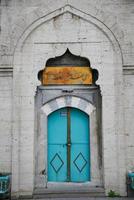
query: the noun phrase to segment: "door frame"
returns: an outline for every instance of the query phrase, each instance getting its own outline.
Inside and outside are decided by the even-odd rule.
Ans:
[[[82,98],[75,96],[70,95],[66,95],[64,96],[58,97],[49,101],[42,106],[39,112],[39,117],[38,121],[39,125],[38,148],[38,166],[37,170],[36,181],[38,185],[35,187],[48,188],[55,189],[63,187],[65,189],[72,188],[72,185],[78,189],[78,187],[82,188],[80,187],[98,186],[102,187],[103,185],[101,172],[99,164],[99,155],[98,150],[99,146],[97,136],[97,121],[96,110],[95,106],[88,101]],[[69,183],[65,182],[65,183],[48,182],[47,179],[47,153],[48,155],[47,148],[47,134],[48,130],[47,129],[48,115],[53,112],[64,107],[72,107],[77,108],[89,115],[89,121],[90,135],[90,174],[91,180],[90,182],[82,183]],[[42,174],[43,169],[44,170],[44,174]]]

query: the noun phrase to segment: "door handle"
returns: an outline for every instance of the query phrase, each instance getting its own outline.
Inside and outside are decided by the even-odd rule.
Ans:
[[[71,147],[71,143],[67,143],[68,148],[70,145]]]

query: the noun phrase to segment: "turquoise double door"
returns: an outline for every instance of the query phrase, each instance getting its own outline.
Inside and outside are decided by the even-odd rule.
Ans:
[[[89,126],[89,116],[83,112],[78,109],[69,107],[65,107],[56,111],[52,113],[48,116],[48,181],[57,182],[83,182],[90,181],[90,155]]]

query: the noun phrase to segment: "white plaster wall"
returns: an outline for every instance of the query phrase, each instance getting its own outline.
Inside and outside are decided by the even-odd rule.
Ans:
[[[121,46],[123,53],[124,61],[124,65],[133,65],[134,43],[133,35],[134,31],[134,11],[133,13],[134,4],[133,0],[128,0],[130,1],[124,0],[101,0],[103,1],[97,0],[94,1],[90,0],[59,0],[37,0],[39,1],[32,0],[24,1],[26,0],[19,1],[21,0],[1,0],[1,23],[2,27],[1,32],[2,40],[1,45],[2,43],[2,49],[1,54],[2,55],[1,63],[11,63],[13,50],[17,40],[26,27],[36,19],[58,8],[62,7],[66,4],[69,4],[101,20],[106,26],[110,28],[115,35],[119,42]],[[7,54],[3,55],[3,53],[4,52]]]
[[[25,42],[24,47],[20,52],[16,52],[14,62],[14,66],[18,66],[14,69],[14,112],[15,114],[14,119],[16,123],[14,123],[13,158],[12,163],[13,169],[12,173],[17,174],[15,178],[13,176],[13,191],[26,190],[29,195],[32,192],[34,179],[34,127],[34,100],[35,88],[39,83],[37,79],[37,72],[45,66],[45,62],[49,57],[62,54],[68,46],[73,53],[87,57],[91,60],[92,67],[98,69],[100,73],[100,78],[98,82],[101,86],[103,97],[103,119],[104,113],[108,113],[107,116],[108,123],[103,123],[103,131],[108,134],[103,136],[104,151],[105,181],[107,191],[111,189],[121,191],[122,194],[125,194],[125,178],[126,168],[129,169],[133,167],[133,120],[133,75],[125,75],[125,105],[124,107],[120,95],[124,90],[121,86],[120,80],[122,79],[121,70],[118,66],[118,53],[114,51],[112,46],[107,38],[93,24],[88,23],[78,17],[67,14],[47,22],[34,31]],[[63,6],[67,3],[79,9],[88,14],[90,14],[101,21],[112,31],[119,43],[123,53],[123,65],[131,68],[134,64],[133,56],[134,54],[134,41],[133,37],[134,33],[134,4],[133,0],[128,1],[124,0],[112,1],[114,0],[104,0],[100,1],[84,0],[79,1],[75,0],[54,0],[50,1],[46,0],[30,0],[26,1],[12,0],[1,0],[1,47],[0,45],[1,66],[11,66],[13,59],[13,50],[18,40],[26,28],[28,29],[29,25],[41,17]],[[11,163],[10,150],[6,151],[6,146],[10,147],[11,142],[9,136],[11,133],[11,125],[9,122],[6,129],[8,137],[1,131],[3,143],[7,144],[2,149],[2,162],[4,166],[1,170],[5,170],[9,171]],[[11,79],[4,77],[2,81],[3,87],[7,87],[7,82],[10,82],[9,87],[11,87]],[[3,110],[3,102],[0,106],[2,115],[2,119],[6,110],[10,116],[8,106]],[[6,90],[1,89],[2,98],[6,97]],[[1,122],[0,130],[5,130],[3,119]],[[123,115],[125,118],[124,130],[122,122]],[[111,118],[116,119],[114,123],[110,123]],[[11,95],[10,98],[1,101],[10,102]],[[18,150],[20,152],[21,158],[16,153]],[[60,41],[68,43],[62,45]],[[118,179],[118,186],[114,185]],[[18,135],[18,130],[21,130],[20,135]],[[26,164],[27,160],[33,161]],[[7,117],[5,115],[4,120],[7,121]],[[124,138],[127,138],[125,145]],[[21,143],[21,150],[18,148]],[[23,158],[26,158],[25,163]],[[118,171],[116,163],[118,164]],[[114,161],[110,158],[113,157]],[[7,166],[5,163],[8,161]],[[70,26],[64,26],[68,24]],[[125,152],[125,147],[127,148]]]
[[[11,132],[12,120],[11,116],[12,102],[12,77],[8,77],[2,76],[1,75],[0,73],[0,173],[2,172],[7,173],[11,173]]]
[[[131,170],[134,171],[134,75],[129,75],[131,74],[124,76],[124,94],[125,102],[124,106],[125,116],[125,126],[126,144],[126,155],[127,167],[127,171]]]
[[[56,55],[60,55],[65,51],[67,47],[75,54],[85,56],[90,59],[92,67],[98,69],[100,76],[98,83],[101,87],[103,102],[103,147],[104,179],[106,191],[107,192],[112,189],[121,193],[121,194],[125,194],[124,171],[119,171],[121,165],[120,162],[123,163],[122,169],[125,170],[123,161],[124,157],[119,157],[121,151],[117,148],[121,130],[116,131],[115,125],[122,122],[122,118],[118,119],[120,116],[120,110],[117,116],[116,113],[116,101],[121,98],[120,93],[122,74],[121,61],[119,61],[120,55],[109,40],[98,27],[76,15],[79,14],[76,10],[76,14],[70,14],[71,10],[57,16],[55,12],[55,17],[35,27],[34,29],[23,43],[20,51],[16,51],[14,63],[14,89],[15,101],[18,100],[18,107],[14,106],[14,113],[18,112],[18,116],[15,115],[16,121],[14,125],[14,135],[18,144],[14,144],[15,148],[22,143],[18,156],[18,161],[14,166],[14,162],[12,161],[14,171],[13,174],[18,172],[18,177],[13,175],[13,191],[18,191],[19,186],[19,194],[30,194],[32,191],[34,176],[33,177],[34,172],[34,102],[33,102],[36,86],[40,83],[37,79],[37,74],[40,69],[44,68],[47,59]],[[28,104],[23,107],[23,100],[20,104],[20,100],[24,97],[31,100],[31,105]],[[29,126],[29,130],[23,131],[28,124],[28,121],[32,121],[33,126]],[[25,163],[25,157],[32,161],[26,164]],[[16,159],[16,154],[14,150],[13,155]],[[118,84],[119,77],[121,82]],[[17,123],[19,118],[21,122]],[[17,81],[19,84],[15,85]],[[17,127],[19,129],[19,136]]]

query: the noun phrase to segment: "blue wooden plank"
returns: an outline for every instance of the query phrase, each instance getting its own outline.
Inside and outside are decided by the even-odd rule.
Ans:
[[[89,147],[90,142],[89,139],[90,141],[89,134],[90,136],[89,129],[89,116],[85,113],[77,109],[73,108],[72,107],[71,114],[71,144],[72,142],[71,149],[71,181],[74,182],[81,182],[90,181],[90,145]]]
[[[60,109],[54,112],[48,116],[48,139],[50,145],[50,143],[53,144],[66,144],[67,134],[67,112],[66,108],[61,108],[63,109]]]
[[[66,181],[67,177],[67,148],[66,144],[67,140],[67,110],[66,108],[62,108],[52,113],[48,118],[48,181],[55,181],[57,182],[62,181],[62,182]]]
[[[85,113],[79,110],[80,109],[71,108],[70,119],[70,128],[71,126],[70,133],[71,139],[70,166],[71,164],[70,169],[71,169],[70,174],[71,174],[70,181],[73,182],[81,182],[90,181],[90,153],[89,120],[89,116]],[[62,108],[52,113],[48,118],[48,181],[65,182],[67,181],[67,126],[67,108]]]
[[[87,114],[78,109],[72,108],[71,111],[71,142],[74,143],[89,143],[89,118]]]

